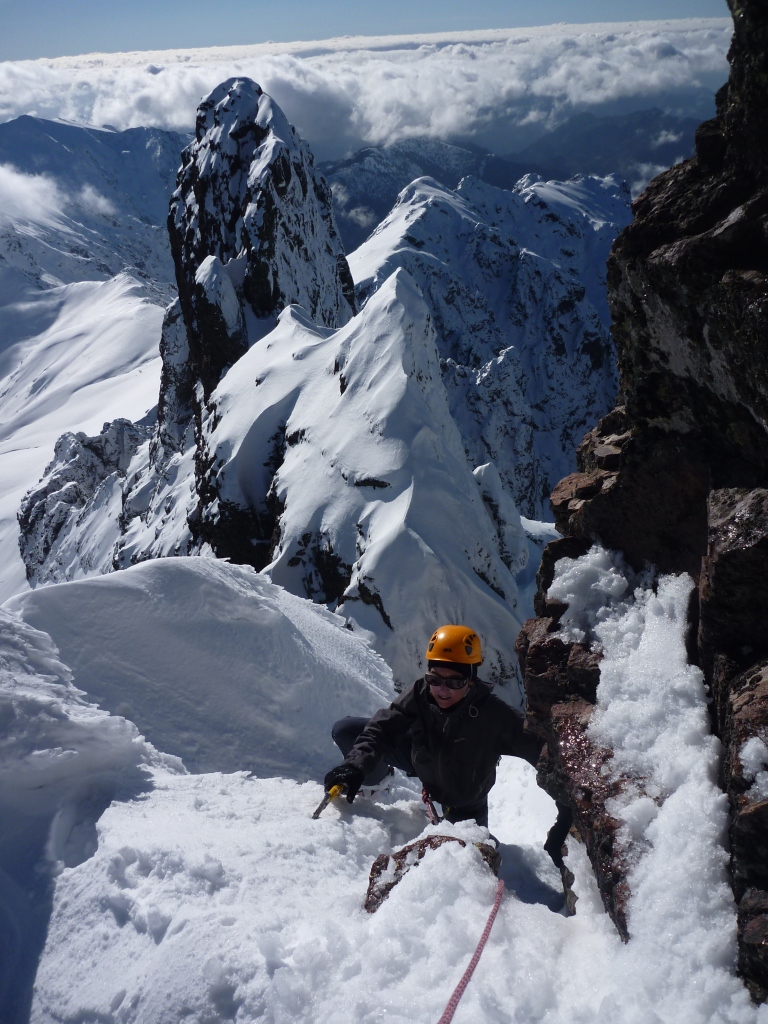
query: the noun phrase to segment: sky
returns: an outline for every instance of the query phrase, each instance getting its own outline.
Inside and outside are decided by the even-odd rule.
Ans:
[[[323,39],[344,35],[381,35],[441,32],[568,23],[603,22],[728,16],[725,0],[644,0],[641,6],[634,0],[501,0],[364,0],[284,0],[273,4],[251,0],[229,0],[220,6],[206,0],[21,0],[0,0],[0,62],[92,53],[216,46],[279,41]]]

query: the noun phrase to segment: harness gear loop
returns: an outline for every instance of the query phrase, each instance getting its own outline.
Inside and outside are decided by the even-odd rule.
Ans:
[[[469,983],[476,968],[490,933],[501,902],[504,890],[504,881],[499,879],[494,903],[485,927],[474,954],[465,972],[450,998],[444,1012],[437,1024],[450,1024],[454,1016],[457,1007]]]

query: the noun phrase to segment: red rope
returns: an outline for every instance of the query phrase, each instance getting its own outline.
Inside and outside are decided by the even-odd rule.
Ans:
[[[499,879],[494,903],[484,930],[473,956],[464,974],[449,1000],[444,1012],[437,1024],[450,1024],[460,1001],[479,962],[482,953],[489,936],[502,899],[504,888],[504,881]]]

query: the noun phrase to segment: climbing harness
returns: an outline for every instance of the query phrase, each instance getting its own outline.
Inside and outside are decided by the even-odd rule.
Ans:
[[[344,791],[344,785],[332,785],[330,789],[317,808],[312,817],[317,818],[321,815],[332,801],[341,796]]]
[[[450,998],[444,1012],[437,1024],[450,1024],[460,1001],[470,981],[479,961],[489,936],[503,896],[504,888],[504,881],[499,879],[494,903],[484,930],[471,960],[465,972]]]

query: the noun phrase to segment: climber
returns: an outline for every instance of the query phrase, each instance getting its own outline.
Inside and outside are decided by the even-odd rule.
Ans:
[[[430,639],[426,653],[427,672],[387,707],[376,712],[371,719],[349,717],[336,721],[331,734],[346,760],[326,774],[324,784],[327,793],[336,785],[344,788],[347,801],[351,803],[362,786],[376,788],[396,768],[421,780],[427,797],[441,804],[445,819],[451,822],[473,819],[480,825],[488,826],[488,794],[496,779],[496,768],[500,754],[518,756],[536,765],[543,743],[523,730],[523,716],[491,692],[491,686],[476,676],[482,659],[480,639],[473,630],[456,624],[440,627]],[[544,847],[558,866],[562,866],[562,846],[572,821],[570,809],[558,803],[558,816]]]

